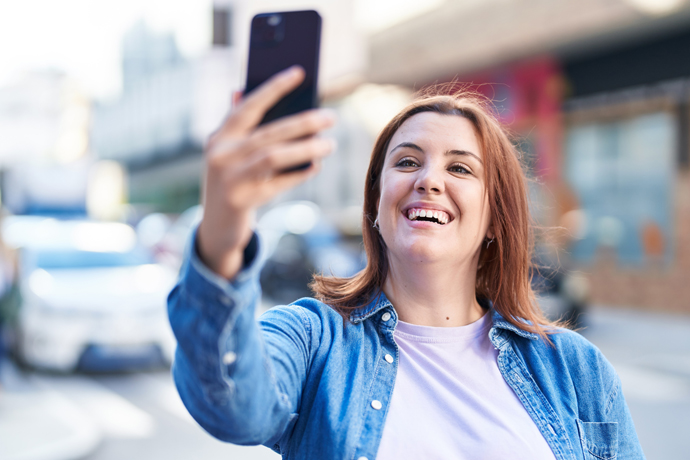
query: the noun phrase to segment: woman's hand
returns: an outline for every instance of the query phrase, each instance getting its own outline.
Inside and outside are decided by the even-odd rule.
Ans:
[[[276,75],[237,103],[221,127],[211,138],[206,149],[206,171],[203,192],[204,214],[197,233],[199,256],[212,270],[227,279],[233,279],[242,266],[243,251],[252,236],[251,227],[256,209],[280,193],[301,183],[318,172],[321,160],[334,149],[334,140],[316,137],[319,132],[331,127],[335,120],[331,111],[317,109],[282,118],[261,126],[259,124],[266,112],[301,83],[305,72],[297,66]],[[303,171],[283,172],[291,167],[311,162],[311,166]]]

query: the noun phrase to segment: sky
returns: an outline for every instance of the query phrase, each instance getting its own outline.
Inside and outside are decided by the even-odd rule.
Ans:
[[[105,98],[116,96],[120,88],[120,46],[123,34],[138,20],[144,19],[154,31],[174,33],[182,53],[187,56],[193,56],[208,48],[211,38],[212,0],[0,0],[0,86],[12,81],[28,70],[51,68],[62,70],[79,81],[86,92],[96,98]],[[445,0],[339,0],[354,1],[355,19],[364,33],[372,33],[437,6]],[[290,0],[285,0],[285,9],[289,9]]]
[[[0,85],[10,82],[26,70],[49,68],[61,69],[78,80],[88,92],[96,97],[105,97],[118,91],[120,83],[120,46],[123,34],[138,20],[143,18],[156,31],[171,31],[175,33],[179,46],[185,55],[194,55],[207,47],[210,40],[211,0],[32,0],[0,0]]]

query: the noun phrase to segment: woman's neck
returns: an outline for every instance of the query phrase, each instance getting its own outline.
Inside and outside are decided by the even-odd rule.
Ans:
[[[462,267],[430,263],[412,264],[397,260],[389,255],[389,271],[383,287],[384,292],[395,308],[400,320],[413,324],[440,327],[449,327],[462,326],[475,322],[483,316],[484,311],[477,301],[475,295],[476,261],[470,261]]]

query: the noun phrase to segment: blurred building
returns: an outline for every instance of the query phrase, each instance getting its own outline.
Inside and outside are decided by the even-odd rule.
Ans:
[[[556,238],[564,252],[565,263],[589,273],[593,302],[690,311],[690,111],[690,59],[690,4],[683,0],[597,0],[544,2],[538,0],[511,2],[491,0],[484,2],[445,1],[436,9],[371,36],[369,79],[375,82],[395,83],[418,89],[433,83],[456,82],[454,89],[465,84],[493,99],[499,117],[513,129],[527,168],[538,178],[532,189],[534,214],[543,225],[565,227],[569,236]]]
[[[127,167],[130,202],[145,203],[162,211],[180,211],[198,202],[202,147],[205,139],[217,126],[229,107],[229,95],[237,70],[233,65],[232,49],[214,49],[197,59],[186,59],[181,56],[173,36],[169,34],[157,35],[141,21],[133,27],[124,38],[122,55],[123,91],[118,100],[95,103],[91,135],[92,146],[95,154],[102,159],[118,161]]]
[[[132,28],[123,40],[123,92],[117,100],[102,102],[95,105],[91,137],[94,153],[100,158],[123,162],[128,172],[130,202],[160,211],[179,212],[199,202],[203,143],[220,124],[230,108],[232,90],[242,89],[251,17],[258,12],[285,10],[285,6],[279,1],[216,0],[211,11],[213,28],[209,33],[209,49],[200,56],[185,59],[180,55],[173,36],[154,33],[142,22]],[[306,2],[302,8],[317,8],[324,18],[320,88],[328,105],[339,105],[339,99],[361,81],[365,63],[363,39],[354,27],[352,2],[342,0],[331,2]],[[370,136],[355,129],[354,135],[336,134],[347,141],[340,143],[340,151],[326,162],[318,178],[284,196],[280,200],[305,199],[313,201],[328,209],[339,209],[347,205],[361,202],[362,191],[354,177],[364,177],[371,143]]]
[[[2,205],[12,213],[86,214],[88,176],[91,163],[88,141],[88,130],[90,118],[90,101],[77,83],[62,72],[50,70],[27,72],[0,89],[0,167],[2,171]]]

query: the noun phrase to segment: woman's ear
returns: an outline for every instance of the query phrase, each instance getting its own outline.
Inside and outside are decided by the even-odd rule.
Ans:
[[[493,224],[490,224],[488,230],[487,228],[486,238],[490,240],[493,240],[495,237],[494,229]]]

